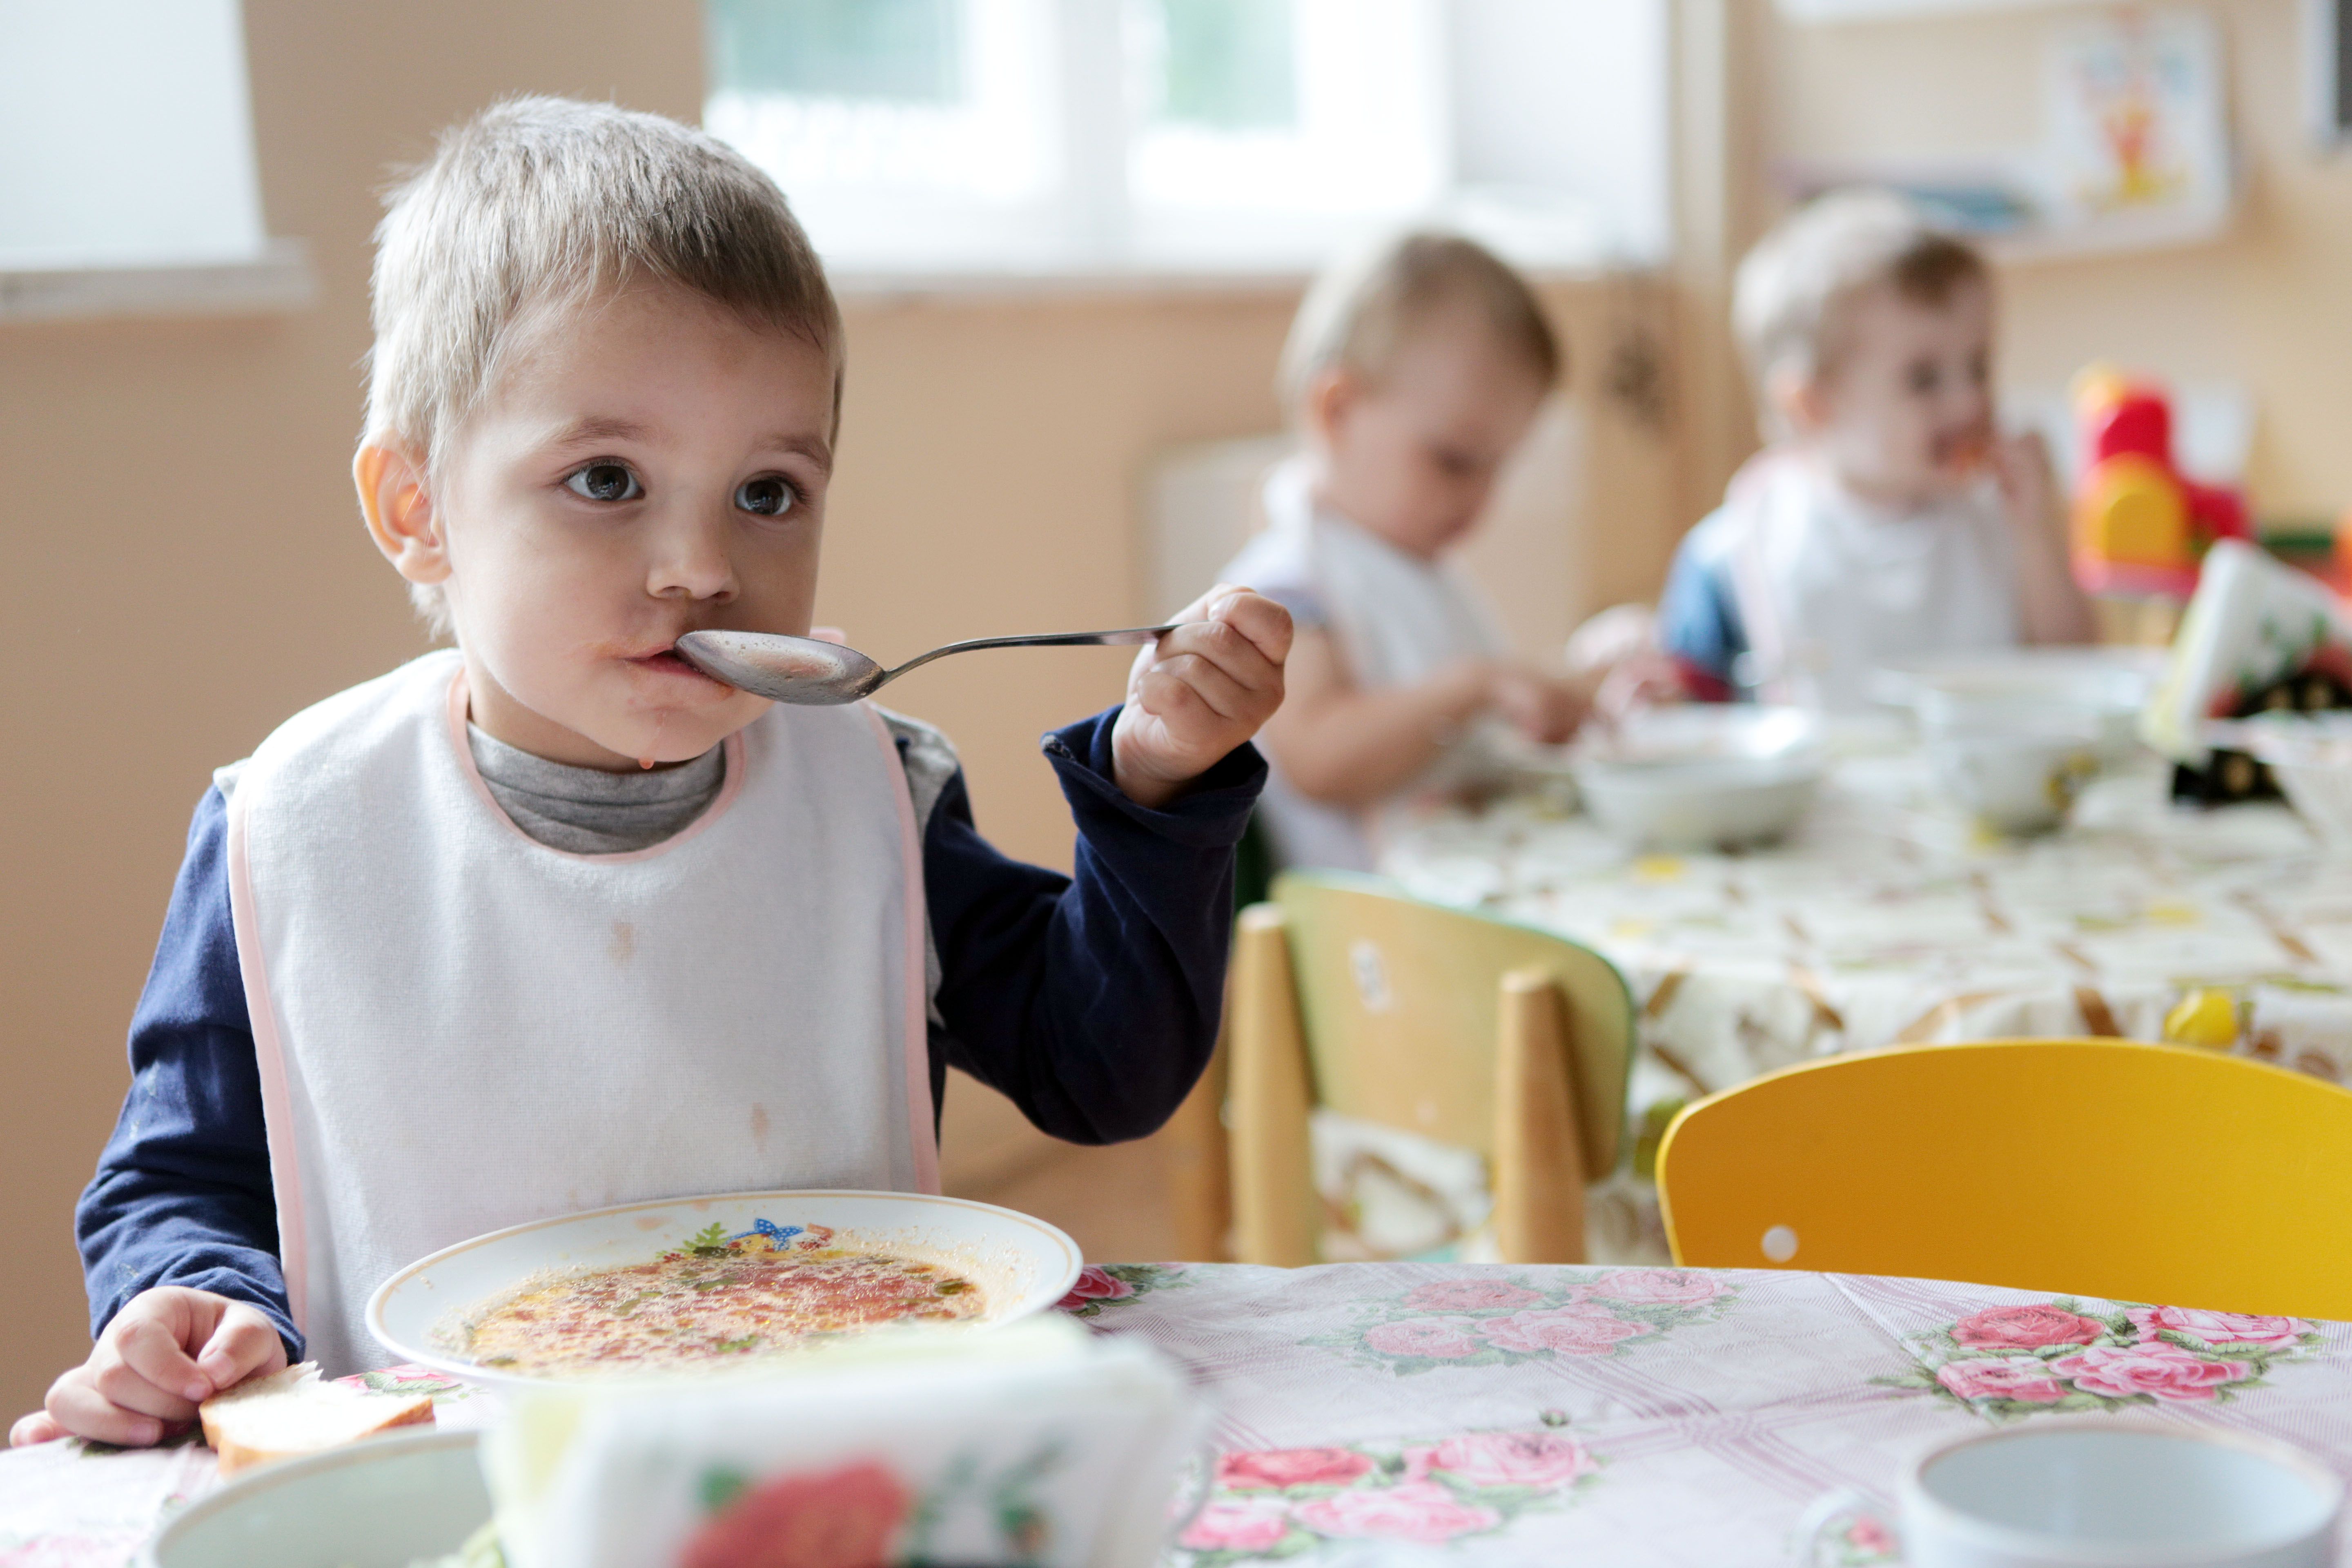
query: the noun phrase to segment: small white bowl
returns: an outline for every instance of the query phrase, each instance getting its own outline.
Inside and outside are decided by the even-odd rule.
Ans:
[[[1929,704],[1922,713],[1927,756],[1942,791],[1991,828],[2012,834],[2031,834],[2053,828],[2063,821],[2083,786],[2100,771],[2104,748],[2101,714],[2063,701],[2012,700]]]
[[[1576,780],[1588,809],[1612,833],[1634,844],[1664,848],[1699,848],[1746,845],[1780,837],[1801,818],[1816,791],[1825,758],[1817,717],[1793,708],[1695,704],[1636,713],[1609,737],[1582,750],[1575,766]]]
[[[491,1516],[492,1505],[478,1466],[475,1432],[414,1429],[261,1468],[200,1500],[171,1520],[142,1552],[138,1568],[395,1568],[454,1552]]]
[[[797,1190],[684,1198],[597,1210],[516,1226],[458,1244],[409,1266],[379,1287],[365,1316],[370,1331],[399,1359],[480,1383],[541,1386],[564,1381],[478,1366],[448,1342],[445,1331],[467,1310],[532,1279],[566,1270],[617,1268],[649,1261],[713,1225],[730,1237],[772,1226],[824,1226],[860,1244],[924,1257],[974,1279],[987,1302],[974,1327],[990,1326],[1047,1310],[1066,1295],[1084,1266],[1078,1247],[1061,1230],[1033,1216],[971,1200],[897,1192]]]
[[[2164,650],[2130,647],[2050,647],[1989,650],[1921,657],[1880,667],[1874,674],[1870,690],[1878,700],[1916,712],[1924,729],[1938,721],[2045,707],[2091,715],[2097,749],[2104,762],[2122,762],[2138,752],[2137,721],[2161,679],[2168,657]]]

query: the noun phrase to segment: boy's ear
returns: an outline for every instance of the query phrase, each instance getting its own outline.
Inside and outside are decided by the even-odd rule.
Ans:
[[[1830,420],[1828,390],[1822,378],[1787,363],[1774,368],[1766,380],[1765,394],[1783,427],[1800,436],[1809,436],[1822,429]]]
[[[420,464],[401,449],[370,444],[362,446],[354,456],[353,475],[364,521],[378,548],[404,578],[414,584],[432,584],[446,581],[451,573],[440,519]]]
[[[1305,390],[1302,413],[1306,431],[1318,445],[1328,447],[1335,443],[1338,428],[1361,391],[1354,377],[1342,367],[1329,366],[1317,373]]]

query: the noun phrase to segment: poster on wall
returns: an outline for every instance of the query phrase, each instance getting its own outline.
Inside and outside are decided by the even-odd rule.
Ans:
[[[2075,227],[2117,246],[2189,238],[2217,231],[2226,223],[2231,202],[2231,179],[2220,34],[2213,18],[2202,10],[2131,8],[2065,23],[2053,35],[2046,58],[2046,135],[2039,180],[2053,228]]]
[[[2080,6],[2053,13],[2042,36],[2040,140],[2007,150],[1956,155],[1790,160],[1775,166],[1784,190],[1800,202],[1842,185],[1875,184],[1904,192],[1948,223],[2012,259],[2183,245],[2216,237],[2227,228],[2234,199],[2222,35],[2211,10],[2191,6]]]

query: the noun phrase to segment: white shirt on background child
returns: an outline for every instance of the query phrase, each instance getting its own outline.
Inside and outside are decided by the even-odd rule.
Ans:
[[[1276,467],[1263,489],[1265,526],[1223,571],[1220,580],[1245,585],[1286,606],[1301,630],[1320,630],[1330,638],[1349,679],[1358,689],[1377,690],[1419,684],[1461,658],[1501,658],[1508,650],[1496,616],[1469,577],[1452,563],[1417,557],[1313,500],[1311,461],[1302,454]],[[1361,813],[1310,800],[1287,784],[1277,765],[1271,773],[1260,808],[1281,865],[1373,870],[1379,811]],[[1501,725],[1492,719],[1474,721],[1405,795],[1468,781],[1493,771]]]
[[[1852,494],[1802,453],[1768,451],[1752,459],[1731,482],[1724,505],[1696,527],[1678,551],[1660,611],[1662,642],[1685,665],[1728,689],[1752,685],[1766,698],[1843,711],[1868,706],[1873,671],[1891,660],[1934,654],[2014,647],[2023,639],[2016,547],[1997,489],[1990,479],[1924,508],[1901,513],[1877,508]]]

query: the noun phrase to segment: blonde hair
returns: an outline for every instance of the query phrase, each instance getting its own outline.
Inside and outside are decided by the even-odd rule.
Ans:
[[[735,313],[751,328],[794,333],[820,349],[831,363],[837,425],[844,361],[841,317],[815,252],[776,185],[740,154],[701,132],[660,116],[546,96],[506,100],[442,133],[432,157],[392,187],[377,235],[364,440],[405,450],[432,472],[446,457],[450,439],[494,384],[516,325],[537,309],[577,307],[644,281],[684,288]],[[449,629],[439,589],[417,584],[411,595],[436,632]]]
[[[1327,270],[1309,289],[1297,314],[1283,353],[1278,387],[1288,407],[1298,409],[1318,375],[1337,367],[1374,382],[1389,371],[1401,346],[1445,309],[1467,307],[1506,346],[1519,355],[1546,389],[1557,383],[1565,369],[1564,351],[1527,280],[1494,254],[1466,237],[1433,232],[1412,232],[1394,238]]]
[[[1940,309],[1964,283],[1990,281],[1990,268],[1979,251],[1933,223],[1916,205],[1888,191],[1852,190],[1822,196],[1784,220],[1750,250],[1737,271],[1732,323],[1759,393],[1780,374],[1792,373],[1810,382],[1831,371],[1844,350],[1849,307],[1858,295],[1886,287],[1906,300]],[[1769,396],[1762,398],[1769,423],[1778,419]]]

